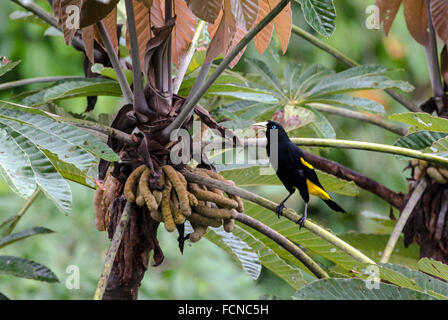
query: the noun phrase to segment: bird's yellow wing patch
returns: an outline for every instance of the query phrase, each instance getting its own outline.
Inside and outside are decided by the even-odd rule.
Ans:
[[[331,199],[327,192],[320,187],[314,184],[314,183],[307,179],[306,181],[308,189],[309,194],[317,196],[324,200],[328,200]]]
[[[301,157],[300,158],[301,163],[310,169],[314,169],[312,165],[310,164]]]

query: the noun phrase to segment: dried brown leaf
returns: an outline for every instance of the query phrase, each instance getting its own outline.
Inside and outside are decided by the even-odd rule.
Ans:
[[[385,35],[388,36],[389,33],[394,20],[396,16],[400,6],[402,2],[402,0],[376,0],[375,4],[379,9],[380,17],[380,21],[383,26]]]
[[[232,11],[235,18],[238,24],[242,27],[248,30],[252,27],[257,18],[258,10],[258,0],[231,0]]]
[[[82,30],[82,39],[84,44],[86,56],[93,65],[94,61],[94,27],[95,26],[92,25],[85,27]]]
[[[148,43],[151,38],[151,17],[150,10],[143,4],[135,0],[133,0],[133,5],[135,17],[136,29],[139,51],[140,63],[142,72],[145,72],[144,68],[145,64],[144,60],[146,48]],[[130,50],[130,41],[128,27],[126,33],[126,44],[128,49]],[[154,3],[158,1],[160,1],[156,0]]]
[[[172,35],[172,56],[173,62],[177,64],[179,60],[184,54],[188,48],[192,40],[194,34],[196,22],[196,17],[189,8],[186,4],[184,0],[175,0],[173,8],[176,19],[175,27],[174,27]]]
[[[403,0],[404,14],[408,30],[413,38],[422,45],[425,46],[429,45],[428,21],[427,20],[426,4],[425,0]]]
[[[273,21],[271,22],[257,34],[254,39],[254,43],[257,50],[259,54],[262,54],[266,49],[268,47],[271,40],[274,27]],[[255,24],[257,24],[269,13],[270,9],[269,5],[268,0],[259,0],[259,9],[257,18]]]
[[[431,0],[430,3],[431,13],[433,21],[433,24],[438,36],[442,39],[445,43],[448,42],[448,1],[444,0]]]
[[[194,14],[199,18],[207,22],[211,23],[215,23],[221,9],[222,4],[224,0],[210,0],[206,1],[202,0],[186,0],[189,7]]]
[[[227,50],[226,54],[228,54],[241,40],[246,34],[247,33],[246,29],[238,25],[237,24],[237,29],[233,39],[231,47]],[[246,45],[231,62],[229,65],[231,69],[232,68],[236,65],[244,53],[247,47]]]
[[[214,34],[213,38],[210,43],[206,56],[205,63],[211,62],[220,54],[228,51],[232,44],[232,42],[236,32],[236,21],[233,15],[231,8],[231,4],[230,0],[224,0],[224,6],[222,16],[220,20],[215,23],[220,23]]]
[[[111,13],[111,11],[115,9],[119,1],[120,0],[111,0],[105,3],[106,2],[88,0],[84,2],[81,9],[80,24],[81,28],[88,26],[102,20]]]
[[[291,7],[289,2],[288,5],[275,17],[273,21],[275,26],[276,32],[280,42],[283,54],[285,53],[288,45],[291,33],[292,23],[292,12]],[[274,9],[278,4],[281,0],[268,0],[269,8],[270,6],[270,11]]]
[[[66,44],[70,44],[76,32],[79,28],[79,21],[80,23],[79,15],[80,9],[83,3],[83,0],[61,0],[60,7],[58,23],[61,27],[64,35],[64,39]]]
[[[110,39],[114,49],[115,53],[118,54],[118,45],[117,24],[117,8],[115,7],[105,18],[101,20],[103,23],[107,33],[108,33]],[[106,50],[96,26],[94,27],[95,31],[94,36],[96,41]]]

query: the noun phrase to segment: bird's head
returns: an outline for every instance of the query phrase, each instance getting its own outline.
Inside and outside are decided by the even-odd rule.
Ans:
[[[262,127],[266,129],[266,136],[268,140],[269,140],[271,136],[271,132],[275,130],[279,137],[287,137],[287,134],[285,130],[282,126],[282,125],[274,121],[270,120],[266,122],[255,123],[253,126],[260,127]]]

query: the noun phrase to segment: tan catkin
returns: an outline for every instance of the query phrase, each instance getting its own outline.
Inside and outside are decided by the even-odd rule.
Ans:
[[[426,171],[427,175],[428,174],[432,180],[440,184],[446,184],[448,181],[435,167],[428,167]]]
[[[196,226],[193,226],[194,230],[193,233],[190,234],[188,238],[192,243],[194,243],[200,240],[202,237],[207,231],[207,226],[198,225],[194,225]]]
[[[191,209],[188,196],[187,191],[186,185],[182,181],[177,172],[174,168],[168,165],[162,167],[165,174],[168,179],[164,179],[171,182],[173,187],[177,194],[179,201],[180,209],[182,213],[186,216],[191,215]]]
[[[222,220],[206,217],[199,214],[200,213],[193,212],[191,216],[187,217],[187,220],[191,221],[193,224],[207,226],[216,227],[220,227],[222,224]]]
[[[146,169],[142,174],[140,178],[139,185],[140,192],[142,193],[147,206],[150,211],[154,211],[158,209],[158,205],[156,200],[150,189],[149,190],[148,182],[150,174],[150,169]]]
[[[161,210],[163,217],[165,228],[168,232],[173,232],[176,228],[176,227],[173,216],[171,210],[171,202],[170,197],[172,186],[168,178],[165,181],[165,187],[163,191],[162,190]]]
[[[142,164],[133,171],[129,176],[126,181],[124,189],[124,194],[128,202],[132,203],[135,202],[135,196],[134,192],[135,186],[140,176],[146,168],[147,167],[143,164]]]
[[[145,200],[140,188],[138,184],[136,196],[136,204],[141,207],[144,205],[145,205]],[[140,182],[139,183],[140,185]]]
[[[223,227],[226,232],[231,233],[233,231],[235,224],[235,220],[233,219],[225,219],[224,222]]]
[[[171,194],[171,208],[174,220],[174,222],[178,225],[182,224],[184,223],[186,219],[185,215],[183,215],[180,209],[180,205],[176,194],[177,193],[173,192]]]
[[[235,213],[236,212],[231,209],[221,208],[214,208],[206,206],[200,205],[198,205],[194,207],[195,212],[207,217],[221,219],[227,219],[234,218],[236,217]]]
[[[238,206],[238,202],[234,200],[226,197],[224,196],[211,191],[202,190],[199,186],[199,185],[194,183],[190,183],[189,186],[191,192],[195,195],[198,200],[201,200],[213,202],[217,204],[218,206],[226,208],[230,208],[230,209],[239,207]]]
[[[161,212],[159,211],[154,211],[150,212],[150,214],[152,218],[153,219],[159,222],[163,222],[163,216]]]

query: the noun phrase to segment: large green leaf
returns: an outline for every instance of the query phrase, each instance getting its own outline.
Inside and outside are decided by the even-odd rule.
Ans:
[[[294,295],[292,299],[303,300],[435,300],[436,298],[427,294],[407,288],[401,288],[395,285],[380,283],[380,288],[378,289],[373,288],[369,289],[366,285],[365,281],[357,278],[347,279],[329,278],[331,279],[323,279],[315,281],[298,290]]]
[[[18,61],[8,63],[4,65],[0,65],[0,77],[4,75],[6,73],[10,71],[16,67],[21,61],[22,60],[18,60]]]
[[[310,26],[323,36],[330,37],[333,33],[335,29],[335,23],[336,13],[335,8],[333,4],[333,0],[295,0],[300,3],[302,7],[302,9],[305,19]]]
[[[55,232],[51,230],[43,227],[33,227],[20,232],[14,233],[5,237],[1,238],[0,239],[0,248],[4,247],[17,241],[19,241],[35,235],[52,233]]]
[[[382,74],[388,71],[385,67],[378,65],[366,65],[362,66],[356,67],[334,74],[325,77],[310,90],[305,95],[305,97],[315,96],[325,96],[331,94],[338,94],[351,91],[369,89],[387,89],[396,88],[406,92],[412,91],[414,88],[409,83],[402,81],[398,81],[392,80],[388,77]]]
[[[85,96],[121,96],[122,94],[119,84],[115,81],[103,78],[88,78],[81,80],[68,80],[62,81],[39,92],[39,93],[27,97],[21,102],[28,106],[38,106],[53,101],[70,98]]]
[[[258,220],[281,234],[302,247],[308,254],[312,256],[316,254],[325,258],[333,262],[346,270],[350,270],[355,266],[360,265],[357,261],[346,253],[340,250],[311,232],[303,228],[301,229],[293,222],[284,218],[280,219],[271,211],[257,205],[245,201],[245,209],[244,213]],[[287,260],[297,266],[303,269],[303,265],[290,253],[273,241],[257,231],[244,225],[238,224],[244,229],[251,234],[257,239],[262,242],[282,258]]]
[[[418,266],[420,270],[426,273],[428,273],[434,276],[442,279],[446,281],[448,281],[448,265],[444,264],[439,261],[434,260],[426,258],[422,258],[418,263]]]
[[[32,195],[32,194],[36,188],[36,183],[34,177],[34,173],[31,167],[30,161],[26,153],[20,147],[14,139],[9,135],[7,131],[0,128],[0,143],[1,147],[0,154],[0,166],[2,175],[11,187],[12,190],[22,197],[26,198]]]
[[[27,156],[29,160],[31,168],[34,174],[35,182],[47,196],[50,199],[55,203],[58,208],[67,213],[71,212],[71,203],[72,199],[70,187],[67,182],[54,167],[44,153],[27,139],[18,133],[6,127],[5,131],[7,131],[10,137],[12,137],[20,148]]]
[[[49,282],[60,282],[56,276],[50,269],[45,266],[30,260],[18,257],[10,256],[0,256],[0,274],[4,274],[11,275],[18,277]]]
[[[354,110],[365,111],[375,113],[385,113],[384,107],[382,105],[375,101],[363,98],[353,96],[345,94],[335,94],[327,96],[320,96],[307,98],[305,101],[308,104],[317,103],[329,105],[334,106],[340,106],[348,108]]]
[[[442,132],[448,133],[448,119],[432,116],[427,113],[408,112],[406,113],[397,113],[389,116],[389,119],[397,121],[408,124],[417,128],[426,130]]]
[[[0,110],[0,116],[8,120],[12,120],[32,126],[50,135],[57,136],[62,139],[74,149],[84,149],[98,158],[113,162],[121,159],[108,146],[93,135],[77,127],[65,122],[71,120],[66,118],[51,114],[35,108],[29,107],[14,103],[2,101],[6,103]],[[62,157],[63,161],[70,162],[64,154]],[[52,148],[48,150],[57,153]],[[12,110],[5,110],[5,108]]]
[[[236,236],[246,243],[254,250],[258,253],[261,264],[274,273],[286,282],[293,288],[298,289],[307,283],[307,282],[315,279],[315,277],[310,275],[295,267],[287,263],[281,258],[271,249],[269,248],[251,234],[238,225],[236,225],[233,232]]]
[[[252,58],[248,58],[246,59],[245,59],[252,67],[256,69],[257,73],[261,75],[267,82],[281,94],[283,94],[284,89],[280,82],[280,81],[274,73],[268,66],[264,61],[257,59]]]
[[[265,185],[282,185],[276,174],[260,174],[261,169],[267,169],[267,167],[255,166],[250,166],[252,167],[245,168],[226,170],[220,171],[220,174],[227,179],[232,180],[240,187],[258,186]],[[355,196],[359,194],[359,188],[352,182],[340,179],[336,177],[318,170],[315,170],[321,183],[327,191],[349,196]]]
[[[311,125],[316,134],[319,138],[328,139],[336,139],[336,134],[335,130],[327,118],[321,113],[311,108],[316,117],[316,121],[314,121]]]
[[[448,157],[448,136],[444,136],[446,137],[440,139],[436,141],[429,147],[424,150],[427,152],[432,152],[436,153],[441,156]]]
[[[418,131],[407,135],[403,137],[396,141],[394,145],[401,147],[417,150],[423,150],[431,146],[434,142],[447,136],[448,132],[440,132],[428,131]]]
[[[448,283],[445,282],[430,276],[422,272],[414,270],[404,266],[392,264],[385,264],[380,267],[380,277],[385,280],[401,287],[405,287],[425,293],[429,294],[439,299],[448,299]]]
[[[386,234],[375,234],[357,233],[353,232],[342,235],[338,235],[341,239],[349,243],[375,261],[379,261],[390,236]],[[406,265],[412,267],[416,267],[419,256],[419,247],[415,244],[411,245],[406,249],[403,242],[403,236],[401,236],[398,241],[390,258],[391,263]]]

